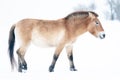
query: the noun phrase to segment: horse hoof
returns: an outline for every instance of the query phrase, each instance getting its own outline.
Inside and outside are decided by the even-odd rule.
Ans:
[[[22,66],[21,67],[22,70],[27,70],[27,65],[24,65]]]
[[[18,72],[22,73],[26,73],[27,71],[27,69],[18,69]]]
[[[18,72],[22,73],[22,68],[20,66],[18,69]]]
[[[53,71],[54,67],[52,66],[49,67],[49,72],[54,72],[54,69]]]
[[[76,71],[78,70],[74,68],[70,68],[70,71]]]
[[[49,72],[54,72],[54,70],[50,68],[49,67]]]
[[[54,70],[49,70],[49,72],[54,72]]]
[[[22,69],[18,69],[18,72],[22,73]]]
[[[18,72],[22,72],[20,73],[24,72],[24,74],[27,70],[27,66],[25,65],[20,65],[18,71]]]
[[[22,68],[22,72],[25,73],[28,71],[24,69],[23,70]]]

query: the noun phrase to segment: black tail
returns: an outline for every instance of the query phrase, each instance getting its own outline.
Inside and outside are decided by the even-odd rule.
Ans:
[[[10,60],[12,68],[13,70],[15,62],[14,57],[14,49],[15,39],[14,28],[15,30],[15,25],[13,25],[10,30],[9,34],[8,47],[9,45],[8,49]]]

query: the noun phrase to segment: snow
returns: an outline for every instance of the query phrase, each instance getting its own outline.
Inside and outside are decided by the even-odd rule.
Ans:
[[[0,28],[1,26],[0,33],[1,38],[0,41],[0,80],[120,80],[120,48],[119,50],[120,44],[120,40],[119,36],[120,32],[120,22],[118,21],[107,21],[103,19],[105,17],[100,18],[102,24],[106,34],[106,38],[102,40],[96,38],[90,34],[88,32],[80,36],[74,45],[74,61],[76,68],[78,71],[73,72],[69,71],[69,62],[67,58],[66,52],[67,51],[63,50],[57,62],[55,67],[54,72],[51,73],[47,71],[52,60],[53,55],[55,48],[40,48],[33,45],[31,45],[27,52],[25,57],[28,64],[28,71],[25,73],[18,73],[16,69],[12,72],[11,69],[9,59],[7,51],[9,30],[12,25],[13,24],[19,20],[26,17],[46,19],[54,19],[61,18],[65,16],[72,11],[72,7],[80,1],[75,0],[77,1],[75,2],[71,1],[68,5],[68,0],[64,2],[56,1],[54,2],[57,3],[52,5],[53,2],[48,1],[46,4],[46,0],[39,4],[37,0],[21,0],[19,1],[15,0],[6,3],[7,0],[3,0],[5,1],[0,1],[0,8],[1,12],[0,19]],[[17,56],[15,53],[15,57],[17,61]],[[17,45],[16,43],[15,50],[17,49]],[[34,5],[32,3],[35,1]],[[59,7],[55,7],[53,6],[58,6]],[[51,11],[48,10],[51,9]],[[28,4],[27,6],[25,5]],[[26,9],[29,8],[28,10]]]

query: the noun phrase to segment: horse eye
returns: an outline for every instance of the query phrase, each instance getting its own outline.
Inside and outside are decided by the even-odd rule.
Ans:
[[[100,24],[96,21],[96,23],[95,21],[96,25]]]

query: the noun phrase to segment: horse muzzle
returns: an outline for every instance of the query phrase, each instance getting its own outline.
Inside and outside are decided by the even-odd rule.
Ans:
[[[104,32],[100,32],[98,35],[98,36],[100,39],[104,39],[105,37],[105,33]]]

